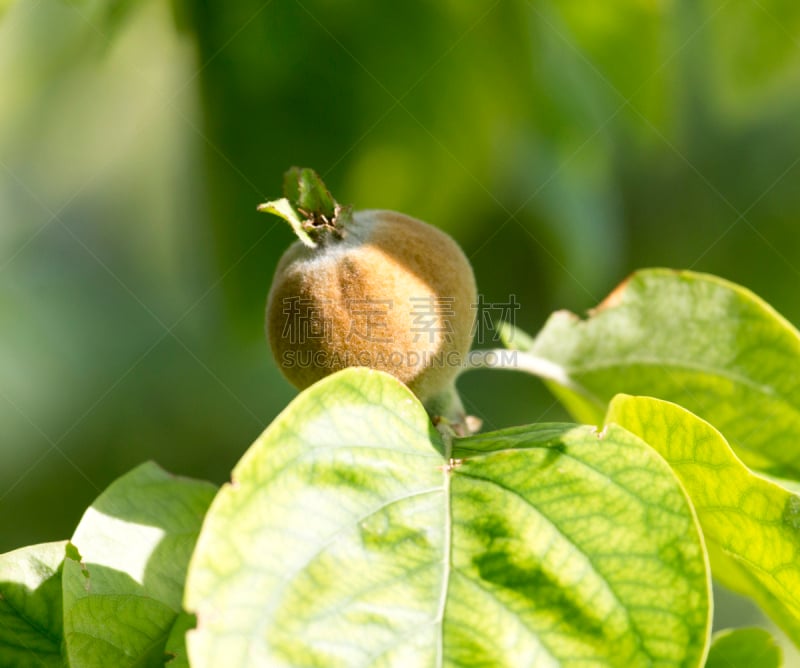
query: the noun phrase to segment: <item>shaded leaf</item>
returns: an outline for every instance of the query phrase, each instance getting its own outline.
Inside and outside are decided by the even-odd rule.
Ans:
[[[66,540],[25,547],[0,556],[0,665],[9,668],[24,668],[30,666],[60,667],[66,665],[61,656],[62,628],[61,583],[61,569],[65,554]]]
[[[782,664],[782,653],[771,634],[763,628],[742,628],[725,630],[715,634],[706,663],[706,668],[752,668],[756,666],[760,668],[779,668]]]
[[[172,476],[152,463],[146,463],[120,478],[99,496],[83,516],[72,539],[63,574],[64,630],[67,653],[71,666],[161,666],[164,662],[165,642],[180,611],[186,568],[205,512],[216,490],[210,483]]]
[[[179,613],[174,623],[166,644],[165,654],[166,656],[165,665],[171,668],[189,668],[189,664],[185,638],[187,631],[196,627],[196,617],[183,611]]]
[[[330,376],[300,395],[254,443],[212,504],[188,571],[185,607],[198,615],[198,627],[186,636],[192,666],[419,666],[597,666],[698,665],[704,653],[709,619],[709,585],[703,547],[693,512],[670,468],[639,439],[617,426],[598,436],[592,428],[561,424],[525,427],[448,442],[433,429],[422,406],[405,386],[386,374],[354,367]]]

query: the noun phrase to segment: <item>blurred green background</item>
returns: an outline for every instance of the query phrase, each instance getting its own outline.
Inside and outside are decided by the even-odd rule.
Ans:
[[[274,368],[263,334],[263,306],[276,260],[293,237],[287,225],[256,212],[256,204],[279,195],[282,172],[293,163],[316,168],[341,202],[404,211],[450,231],[470,256],[486,302],[520,301],[516,324],[534,333],[554,309],[587,310],[636,267],[665,266],[711,272],[753,288],[793,322],[800,323],[800,4],[795,0],[542,0],[359,2],[352,0],[15,0],[0,0],[0,395],[0,550],[67,536],[99,489],[136,464],[151,457],[173,472],[222,481],[249,444],[295,394]],[[480,370],[460,381],[467,407],[490,428],[566,417],[535,378]],[[755,620],[753,610],[726,596],[717,605],[723,624]]]

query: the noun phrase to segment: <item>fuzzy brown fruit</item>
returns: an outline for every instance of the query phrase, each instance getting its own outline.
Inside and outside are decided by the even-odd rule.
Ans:
[[[283,255],[276,270],[267,302],[266,327],[272,351],[285,377],[301,390],[327,375],[348,366],[366,366],[388,372],[407,384],[423,402],[443,402],[453,391],[454,381],[471,347],[477,298],[475,278],[469,261],[453,239],[440,230],[410,216],[391,211],[368,210],[351,213],[336,205],[325,190],[321,199],[334,209],[309,213],[304,196],[322,184],[311,170],[296,170],[286,180],[301,179],[299,191],[287,186],[287,195],[295,194],[294,209],[307,216],[304,221],[293,221],[293,227],[300,225],[310,238],[296,241]],[[263,208],[282,215],[273,202]]]

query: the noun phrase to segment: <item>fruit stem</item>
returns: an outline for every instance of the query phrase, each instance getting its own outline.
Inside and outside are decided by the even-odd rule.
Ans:
[[[442,433],[461,437],[469,435],[479,428],[479,421],[476,426],[476,420],[467,415],[454,382],[444,390],[425,401],[424,406],[438,430]]]
[[[481,369],[496,369],[526,372],[547,381],[551,381],[559,385],[585,397],[598,405],[605,405],[600,400],[572,378],[569,374],[567,369],[547,359],[522,351],[510,349],[492,349],[488,350],[475,350],[470,353],[468,364],[461,368],[460,373]]]
[[[264,203],[258,206],[257,210],[277,215],[288,222],[302,243],[311,248],[315,248],[330,238],[342,238],[352,217],[352,206],[340,206],[333,197],[318,174],[310,168],[291,167],[284,175],[284,198]]]

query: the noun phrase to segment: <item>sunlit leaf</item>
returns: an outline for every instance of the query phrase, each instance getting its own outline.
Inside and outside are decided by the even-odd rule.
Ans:
[[[581,422],[599,423],[611,398],[618,393],[649,395],[678,403],[717,426],[747,465],[775,476],[800,478],[800,347],[800,333],[756,295],[743,288],[713,276],[659,269],[637,272],[611,294],[585,321],[565,311],[553,314],[531,346],[511,341],[510,345],[561,367],[561,382],[551,382],[552,390]]]
[[[714,577],[730,588],[751,597],[800,645],[800,561],[796,558],[800,540],[800,497],[779,485],[749,471],[735,455],[720,433],[709,424],[677,405],[657,399],[620,395],[611,402],[607,422],[618,424],[645,440],[668,461],[686,489],[697,512],[709,551]]]
[[[403,666],[571,666],[698,665],[704,652],[709,618],[709,582],[699,530],[684,493],[667,464],[639,439],[617,426],[599,434],[592,428],[561,424],[524,427],[444,442],[409,389],[388,375],[364,369],[347,369],[316,384],[292,403],[247,452],[209,510],[187,577],[186,607],[197,614],[199,625],[186,636],[192,666]]]

